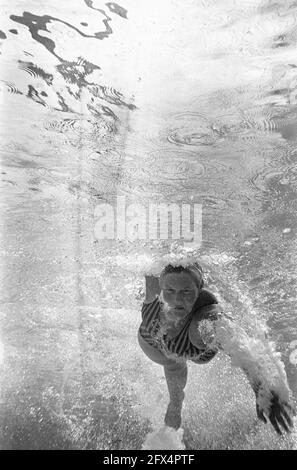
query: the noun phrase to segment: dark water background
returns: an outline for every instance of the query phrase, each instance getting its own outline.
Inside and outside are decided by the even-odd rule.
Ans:
[[[237,315],[265,319],[286,367],[289,383],[296,397],[296,365],[290,362],[291,342],[297,339],[296,303],[297,103],[297,4],[293,1],[209,1],[175,0],[110,3],[93,0],[62,2],[1,2],[0,45],[1,75],[1,327],[0,440],[2,449],[139,449],[148,431],[161,423],[168,398],[161,368],[149,362],[137,345],[136,334],[140,319],[143,277],[109,260],[118,255],[134,260],[146,244],[97,240],[94,234],[96,205],[106,202],[115,205],[117,196],[126,196],[127,202],[201,203],[203,207],[203,241],[201,252],[207,283],[230,303]],[[257,423],[253,394],[241,372],[232,368],[227,359],[221,356],[202,368],[191,364],[183,424],[188,448],[275,449],[296,447],[296,435],[280,440],[271,429]]]

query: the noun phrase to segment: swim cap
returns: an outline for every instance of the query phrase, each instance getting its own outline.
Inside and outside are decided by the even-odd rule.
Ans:
[[[193,263],[186,266],[179,265],[175,266],[170,264],[166,266],[163,269],[160,275],[159,283],[160,285],[165,275],[171,273],[178,273],[185,272],[190,274],[200,290],[204,285],[203,275],[203,271],[202,268],[198,262]]]

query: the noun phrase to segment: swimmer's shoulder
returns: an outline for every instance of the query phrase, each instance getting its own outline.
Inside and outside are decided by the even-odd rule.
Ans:
[[[141,310],[142,318],[146,323],[149,320],[151,320],[157,316],[158,316],[161,308],[161,302],[159,298],[159,294],[158,296],[157,293],[153,299],[148,299],[151,301],[143,301]]]
[[[200,308],[205,306],[208,305],[218,304],[219,303],[216,297],[210,290],[206,288],[202,288],[199,295],[197,300],[195,304],[196,308]]]
[[[157,298],[159,301],[159,296],[161,292],[161,290],[159,284],[159,278],[155,276],[147,275],[145,277],[145,298],[143,302],[144,305],[147,305],[157,301]]]
[[[201,321],[206,320],[210,322],[210,325],[214,325],[216,321],[221,317],[222,313],[222,309],[216,297],[212,292],[203,287],[193,309],[191,321],[189,326],[188,335],[191,343],[198,348],[205,347],[206,345],[202,339],[200,334],[199,327]]]
[[[156,294],[154,298],[145,299],[142,304],[143,307],[146,307],[152,305],[159,304],[161,303],[159,297],[160,296]]]
[[[219,318],[220,314],[222,313],[222,309],[216,297],[209,289],[203,288],[201,291],[199,296],[194,306],[193,313],[193,319],[195,322],[199,321],[203,319],[215,320]]]

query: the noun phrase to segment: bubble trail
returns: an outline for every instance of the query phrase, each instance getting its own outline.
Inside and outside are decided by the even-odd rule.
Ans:
[[[164,426],[152,432],[147,435],[143,444],[142,449],[143,450],[182,450],[186,449],[185,445],[183,442],[183,434],[184,432],[182,428],[178,429],[177,431],[167,426]]]

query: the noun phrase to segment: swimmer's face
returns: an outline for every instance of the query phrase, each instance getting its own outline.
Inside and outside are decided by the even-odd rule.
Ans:
[[[193,306],[200,292],[198,287],[191,275],[185,272],[179,273],[169,273],[164,276],[160,285],[164,301],[167,303],[170,309],[170,315],[176,319],[182,318],[191,312]]]

